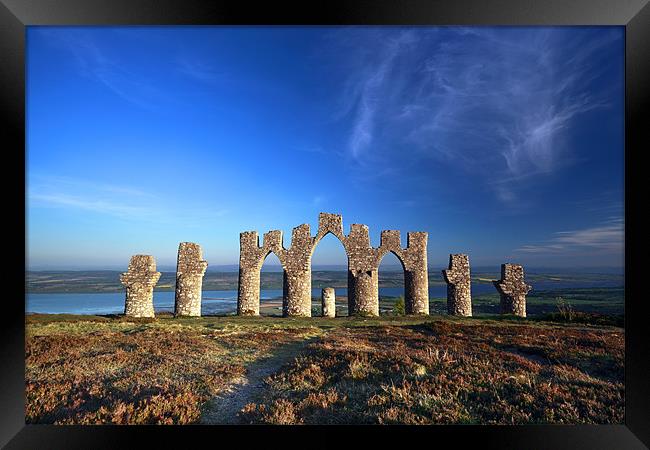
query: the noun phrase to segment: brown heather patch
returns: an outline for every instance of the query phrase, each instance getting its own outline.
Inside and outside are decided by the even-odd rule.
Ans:
[[[316,343],[310,344],[300,357],[277,373],[267,378],[268,391],[263,398],[247,405],[242,414],[248,423],[396,423],[419,424],[457,423],[508,424],[535,423],[622,423],[624,406],[623,366],[624,350],[624,334],[621,329],[471,321],[435,320],[422,325],[388,326],[334,329]]]
[[[244,364],[266,354],[278,345],[303,338],[301,330],[285,330],[237,331],[224,335],[221,330],[211,330],[199,327],[165,326],[159,323],[96,323],[93,332],[88,331],[89,322],[56,324],[28,327],[26,346],[26,389],[27,401],[26,422],[31,423],[83,424],[184,424],[197,422],[201,413],[201,405],[215,395],[230,381],[247,371]]]

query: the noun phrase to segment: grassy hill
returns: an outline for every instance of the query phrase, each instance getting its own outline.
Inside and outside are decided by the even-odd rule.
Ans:
[[[26,317],[26,383],[28,423],[119,423],[123,424],[250,423],[288,424],[293,423],[500,423],[624,423],[624,329],[612,326],[502,317],[492,319],[480,318],[385,316],[377,318],[347,318],[207,317],[177,320],[167,316],[150,319],[98,316],[35,315]]]

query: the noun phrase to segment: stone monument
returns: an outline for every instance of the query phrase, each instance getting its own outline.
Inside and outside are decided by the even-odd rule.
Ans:
[[[322,305],[322,317],[328,317],[333,318],[336,316],[335,301],[335,289],[331,287],[322,289],[321,297]]]
[[[208,265],[202,258],[202,249],[198,244],[189,242],[183,242],[179,244],[177,263],[175,298],[175,305],[174,316],[190,316],[197,317],[201,316],[202,280]]]
[[[447,309],[449,315],[472,316],[471,289],[470,267],[468,255],[464,254],[451,254],[449,258],[449,269],[441,271],[447,284]]]
[[[128,268],[128,271],[120,275],[120,281],[126,288],[125,315],[131,317],[154,317],[153,294],[153,289],[162,274],[156,271],[156,265],[154,257],[150,255],[136,255],[131,257]]]
[[[344,235],[341,214],[320,213],[318,230],[315,236],[311,235],[310,226],[304,223],[293,229],[290,248],[284,248],[281,231],[275,230],[265,233],[262,246],[256,231],[248,231],[240,233],[240,251],[238,315],[259,315],[260,287],[260,270],[265,258],[272,252],[277,256],[283,266],[283,316],[311,316],[311,260],[315,247],[324,236],[330,233],[340,239],[348,258],[348,310],[350,315],[379,316],[378,267],[383,257],[389,252],[394,253],[403,265],[405,280],[405,308],[407,314],[429,314],[427,251],[427,232],[408,232],[407,237],[407,248],[401,247],[399,230],[386,230],[381,232],[381,244],[376,249],[370,245],[368,226],[360,224],[351,224],[349,235]]]
[[[500,306],[501,314],[513,314],[522,317],[526,317],[526,294],[533,288],[524,282],[524,271],[521,265],[507,263],[501,265],[501,280],[493,281],[496,288],[500,295],[501,299]]]

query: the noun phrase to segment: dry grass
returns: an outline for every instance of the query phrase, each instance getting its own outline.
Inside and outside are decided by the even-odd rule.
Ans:
[[[344,318],[333,320],[218,317],[194,319],[127,320],[117,317],[82,320],[78,317],[35,317],[27,319],[26,362],[27,423],[95,424],[185,424],[198,422],[204,404],[251,367],[251,363],[274,353],[284,344],[320,336],[268,379],[264,397],[247,404],[240,416],[243,423],[299,424],[355,423],[406,424],[452,423],[515,424],[524,423],[622,423],[624,407],[623,363],[624,359],[624,333],[621,328],[516,320],[494,320],[417,317],[365,319]]]
[[[623,423],[624,391],[623,384],[624,336],[621,329],[598,330],[548,326],[543,332],[536,326],[509,324],[474,325],[455,322],[436,321],[425,325],[355,329],[340,329],[331,332],[283,370],[267,379],[269,389],[263,400],[247,405],[243,415],[246,422],[280,424],[289,423],[320,424],[324,423],[435,424],[479,423],[485,424],[560,423]]]
[[[158,323],[145,324],[117,321],[108,323],[78,322],[49,323],[39,327],[29,325],[26,346],[26,367],[27,423],[88,424],[184,424],[197,422],[201,413],[201,405],[219,392],[229,381],[245,372],[245,365],[282,344],[303,338],[301,330],[249,331],[237,331],[209,330],[174,324],[165,327]]]

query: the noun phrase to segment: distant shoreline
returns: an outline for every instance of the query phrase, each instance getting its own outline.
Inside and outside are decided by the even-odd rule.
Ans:
[[[47,293],[66,293],[70,294],[111,293],[122,292],[124,288],[119,281],[119,271],[34,271],[26,273],[25,291],[30,294]],[[574,273],[560,273],[556,272],[538,273],[526,271],[526,281],[533,285],[534,290],[536,284],[561,283],[578,287],[582,284],[590,288],[598,284],[610,286],[624,286],[624,276],[620,274]],[[238,272],[206,272],[203,281],[203,291],[230,291],[238,289]],[[325,287],[333,287],[339,289],[347,288],[347,271],[323,271],[313,270],[312,275],[312,288],[317,289]],[[379,288],[400,288],[404,286],[404,275],[402,271],[379,270]],[[261,272],[261,289],[274,290],[282,289],[282,272]],[[155,288],[155,292],[170,292],[175,290],[176,272],[162,272],[161,278]],[[472,282],[476,285],[487,285],[501,276],[498,272],[482,272],[476,269],[472,274]],[[440,271],[429,271],[429,287],[446,287]]]

